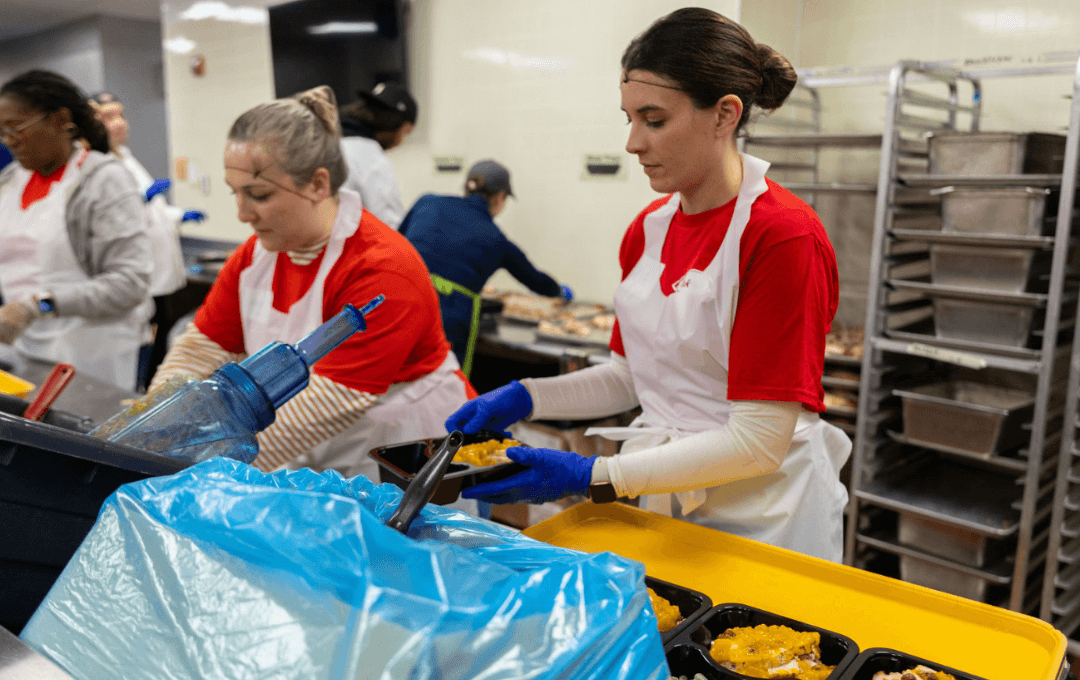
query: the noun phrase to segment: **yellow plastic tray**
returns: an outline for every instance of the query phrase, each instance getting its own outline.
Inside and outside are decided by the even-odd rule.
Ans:
[[[36,385],[4,371],[0,371],[0,392],[13,395],[19,397],[24,397],[34,390]]]
[[[582,503],[525,530],[526,535],[549,544],[590,552],[609,551],[644,563],[648,575],[706,593],[715,604],[740,602],[846,635],[863,648],[889,647],[992,680],[1058,680],[1065,662],[1066,637],[1046,622],[1025,615],[932,590],[862,570],[833,563],[623,505]]]

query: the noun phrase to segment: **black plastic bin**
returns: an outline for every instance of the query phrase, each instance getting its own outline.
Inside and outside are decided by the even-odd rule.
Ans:
[[[682,616],[683,620],[670,630],[661,632],[661,641],[666,649],[676,638],[693,625],[712,608],[712,601],[708,596],[701,592],[661,580],[646,576],[645,581],[646,586],[678,608]]]
[[[446,438],[440,437],[412,441],[376,448],[367,454],[379,464],[379,479],[381,483],[392,483],[404,490]],[[457,501],[461,491],[472,486],[504,479],[529,468],[513,462],[486,466],[477,466],[452,461],[429,502],[439,505],[446,505]],[[465,434],[463,446],[494,440],[502,441],[508,438],[503,433],[483,430],[474,434]]]
[[[188,462],[93,438],[84,433],[93,425],[88,420],[58,411],[49,411],[41,422],[31,422],[20,417],[28,401],[0,394],[0,625],[18,635],[93,525],[104,500],[121,485],[149,477],[172,474],[189,466]]]
[[[863,651],[841,676],[841,680],[872,680],[876,672],[883,671],[889,673],[901,672],[912,669],[919,665],[925,666],[935,671],[951,674],[956,680],[984,680],[983,678],[948,667],[941,664],[923,659],[891,649],[883,648],[872,648]]]
[[[713,608],[665,648],[667,658],[672,677],[686,676],[691,678],[699,672],[709,680],[742,680],[748,677],[722,667],[712,659],[709,653],[711,642],[725,631],[735,627],[753,627],[761,624],[786,626],[799,632],[819,632],[822,663],[836,667],[828,676],[828,680],[839,680],[860,652],[857,645],[851,638],[808,624],[742,604],[721,604]]]

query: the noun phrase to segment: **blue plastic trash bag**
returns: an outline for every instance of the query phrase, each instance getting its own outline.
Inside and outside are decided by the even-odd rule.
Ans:
[[[405,537],[384,525],[402,497],[399,488],[307,470],[269,475],[234,460],[215,458],[168,477],[154,478],[123,486],[105,502],[94,527],[20,636],[76,678],[175,679],[377,678],[381,680],[432,680],[525,678],[666,679],[668,675],[655,617],[647,599],[642,564],[607,553],[592,555],[546,545],[489,522],[438,506],[426,505]]]

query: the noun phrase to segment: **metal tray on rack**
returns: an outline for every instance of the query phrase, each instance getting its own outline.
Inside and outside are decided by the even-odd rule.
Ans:
[[[900,543],[961,564],[975,568],[981,568],[1003,557],[1007,551],[1007,544],[1000,542],[992,542],[985,535],[924,517],[905,512],[900,512],[897,535]]]
[[[987,458],[995,454],[1022,444],[1028,436],[1022,428],[1023,424],[1030,421],[1034,410],[1034,397],[1026,392],[965,381],[948,381],[902,390],[893,390],[893,394],[901,398],[905,436],[911,441],[936,446],[945,446],[970,452]]]
[[[975,175],[1048,174],[1060,174],[1063,168],[1066,137],[1062,135],[1041,133],[939,131],[928,135],[930,172],[934,174]]]
[[[948,232],[1006,234],[1038,236],[1043,233],[1049,189],[1030,187],[1007,188],[957,187],[944,187],[930,192],[941,196],[942,230]]]
[[[1020,348],[1028,345],[1034,314],[1034,308],[1007,304],[950,298],[936,298],[933,302],[933,312],[936,335],[942,338],[963,341],[969,341]]]
[[[932,283],[940,285],[1019,293],[1028,290],[1036,282],[1032,279],[1048,271],[1050,261],[1047,253],[1037,254],[1034,250],[1022,248],[987,248],[975,246],[931,243],[929,247]]]
[[[891,473],[881,475],[853,491],[854,495],[875,505],[899,512],[907,512],[980,533],[990,537],[1003,538],[1016,534],[1020,514],[1010,506],[1011,501],[1021,497],[1022,489],[1012,476],[989,472],[950,461],[936,459],[922,465],[906,466]]]

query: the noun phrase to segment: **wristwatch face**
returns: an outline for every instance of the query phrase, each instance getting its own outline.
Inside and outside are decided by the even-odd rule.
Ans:
[[[37,302],[40,310],[43,314],[47,315],[55,313],[55,307],[52,298],[39,298]]]
[[[591,500],[595,503],[609,503],[613,502],[617,499],[617,495],[612,484],[608,482],[592,484],[589,487],[589,495]]]

